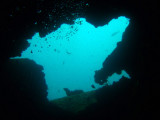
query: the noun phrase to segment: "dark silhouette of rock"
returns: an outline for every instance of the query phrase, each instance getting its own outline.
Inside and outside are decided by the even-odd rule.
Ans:
[[[73,115],[77,115],[79,112],[84,110],[89,106],[95,104],[97,102],[95,94],[95,91],[91,91],[89,92],[85,92],[78,94],[76,94],[62,98],[61,98],[51,101],[51,103],[56,105],[64,110],[71,112]]]
[[[67,88],[64,88],[65,92],[66,92],[67,96],[70,96],[83,93],[83,90],[77,90],[71,91]]]
[[[10,115],[12,118],[20,120],[21,119],[27,120],[28,119],[45,119],[61,117],[60,114],[61,113],[65,116],[66,113],[58,107],[56,105],[50,104],[48,100],[47,99],[47,88],[44,77],[44,73],[42,72],[43,68],[42,66],[36,64],[34,61],[26,59],[12,59],[7,61],[4,68],[3,67],[1,83],[0,85],[2,90],[0,91],[2,92],[1,99],[2,106],[1,106],[3,114],[4,119],[9,119]]]

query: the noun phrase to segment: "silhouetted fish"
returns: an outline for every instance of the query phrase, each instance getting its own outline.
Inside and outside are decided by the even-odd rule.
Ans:
[[[119,31],[112,33],[111,37],[112,36],[114,36],[118,34],[120,32]]]
[[[67,54],[72,54],[70,52],[66,51]]]
[[[91,87],[94,88],[96,87],[92,84]]]

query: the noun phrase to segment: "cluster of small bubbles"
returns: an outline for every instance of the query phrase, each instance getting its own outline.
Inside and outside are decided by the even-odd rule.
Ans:
[[[41,24],[44,26],[44,29],[47,29],[48,27],[52,29],[57,29],[61,23],[59,22],[68,23],[73,23],[73,20],[79,18],[79,17],[84,16],[85,12],[85,8],[89,6],[89,5],[86,0],[60,0],[62,1],[57,0],[49,4],[48,2],[48,6],[44,9],[40,9],[38,7],[37,12],[37,14],[42,14],[44,19],[41,21],[46,22]],[[43,4],[42,3],[42,8],[43,8]],[[51,28],[52,27],[54,28]]]
[[[53,21],[53,16],[54,15],[50,14],[47,16],[49,17],[49,21]]]
[[[24,14],[23,13],[26,8],[26,6],[24,5],[18,5],[12,9],[11,10],[9,13],[9,17],[11,17],[11,18],[16,16],[20,14]]]

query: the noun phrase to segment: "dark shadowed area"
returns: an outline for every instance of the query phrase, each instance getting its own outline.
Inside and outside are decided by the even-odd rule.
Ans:
[[[131,77],[131,81],[123,77],[119,82],[112,84],[114,85],[104,87],[96,91],[96,96],[97,102],[89,106],[84,110],[75,115],[63,110],[52,104],[52,106],[47,100],[47,88],[44,77],[43,68],[33,61],[25,59],[13,60],[9,60],[9,57],[19,56],[21,52],[26,49],[29,45],[26,40],[32,37],[35,32],[40,32],[41,37],[54,30],[55,30],[63,23],[72,23],[74,18],[69,11],[73,11],[73,9],[63,8],[67,11],[65,15],[61,17],[59,16],[65,11],[61,11],[59,7],[57,6],[63,3],[68,4],[70,3],[63,0],[29,0],[25,1],[21,0],[2,0],[0,4],[0,12],[1,16],[0,29],[1,39],[0,43],[1,65],[0,69],[1,71],[0,85],[1,91],[1,101],[0,103],[2,111],[2,120],[6,120],[10,118],[20,120],[37,120],[41,119],[45,120],[58,119],[62,120],[63,119],[106,119],[110,120],[125,119],[133,120],[153,119],[159,113],[154,108],[156,106],[156,101],[151,102],[159,97],[158,89],[159,87],[156,81],[158,77],[159,54],[158,51],[158,31],[156,28],[158,24],[158,2],[155,0],[150,1],[144,0],[133,0],[127,1],[121,0],[117,0],[106,2],[99,0],[87,0],[89,6],[82,9],[75,10],[78,14],[79,17],[85,17],[87,21],[96,26],[104,25],[112,19],[122,15],[130,18],[130,24],[123,35],[123,42],[118,43],[117,47],[109,57],[103,62],[103,68],[95,72],[95,81],[100,84],[104,83],[107,77],[116,72],[118,73],[124,68]],[[56,6],[56,13],[50,13]],[[72,4],[79,1],[72,0]],[[66,17],[70,17],[69,21]],[[154,111],[154,115],[150,114]],[[56,27],[51,27],[56,24]],[[52,19],[50,15],[54,16]]]
[[[47,97],[47,88],[44,77],[44,73],[42,72],[43,68],[43,67],[38,65],[33,61],[26,59],[19,59],[17,60],[8,60],[4,69],[3,70],[3,80],[1,85],[2,91],[2,95],[1,100],[3,101],[1,106],[3,110],[4,114],[4,118],[2,119],[8,119],[12,116],[13,118],[20,119],[26,119],[24,120],[31,119],[48,119],[53,117],[57,118],[57,116],[60,117],[60,114],[63,114],[62,118],[67,116],[67,112],[65,112],[59,108],[48,102]]]

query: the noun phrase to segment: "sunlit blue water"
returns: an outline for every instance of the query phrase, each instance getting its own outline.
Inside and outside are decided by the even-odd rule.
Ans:
[[[45,77],[46,83],[48,87],[48,97],[47,95],[48,100],[51,100],[67,96],[63,88],[67,88],[71,90],[78,90],[76,89],[82,90],[85,92],[97,89],[104,85],[99,85],[94,81],[94,77],[95,71],[101,69],[103,63],[107,56],[111,54],[116,47],[118,42],[121,42],[123,33],[129,24],[129,19],[121,15],[119,18],[113,19],[107,24],[103,26],[95,27],[91,24],[87,22],[85,18],[79,18],[75,20],[73,25],[63,24],[56,30],[42,38],[41,38],[37,32],[31,39],[27,40],[30,44],[30,45],[26,50],[22,52],[20,57],[15,57],[12,59],[21,58],[27,58],[33,60],[38,64],[43,66],[44,68],[43,72],[45,73]],[[114,74],[108,78],[108,82],[106,84],[112,85],[113,81],[117,81],[123,76],[130,78],[130,76],[123,69],[121,75]],[[95,88],[92,88],[91,85],[95,85]]]

